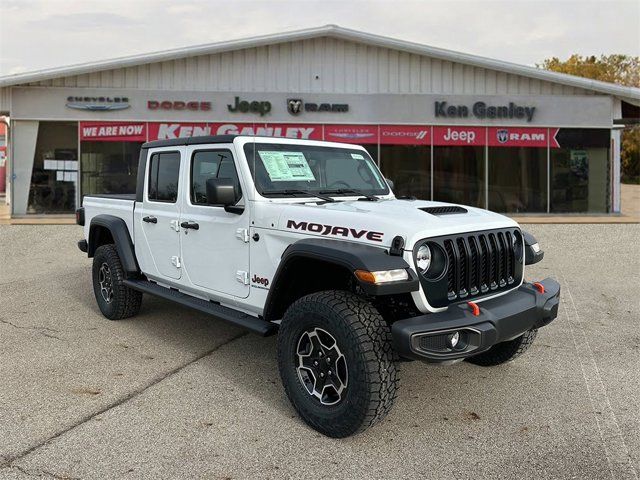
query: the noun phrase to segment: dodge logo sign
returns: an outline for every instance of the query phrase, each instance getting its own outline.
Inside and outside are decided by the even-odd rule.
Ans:
[[[147,102],[147,108],[150,110],[171,110],[178,111],[182,110],[195,111],[209,111],[213,108],[211,102],[203,101],[161,101],[151,100]]]
[[[508,140],[508,130],[504,129],[498,129],[496,133],[497,139],[499,143],[506,143]]]

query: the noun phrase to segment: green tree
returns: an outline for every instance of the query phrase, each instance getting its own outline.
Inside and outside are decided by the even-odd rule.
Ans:
[[[556,57],[550,58],[535,66],[548,70],[632,87],[640,88],[640,57],[618,54],[594,56],[583,56],[574,54],[564,61]],[[621,143],[622,180],[640,182],[640,127],[636,125],[623,129]]]

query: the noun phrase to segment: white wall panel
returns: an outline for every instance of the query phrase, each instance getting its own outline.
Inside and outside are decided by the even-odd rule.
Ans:
[[[9,112],[11,105],[11,88],[7,87],[3,88],[0,88],[0,112]]]
[[[328,37],[323,37],[228,52],[180,59],[151,64],[30,83],[39,86],[158,89],[196,91],[315,92],[358,93],[429,93],[493,95],[497,94],[526,95],[534,94],[575,95],[594,94],[587,90],[467,65],[459,64],[415,54]]]

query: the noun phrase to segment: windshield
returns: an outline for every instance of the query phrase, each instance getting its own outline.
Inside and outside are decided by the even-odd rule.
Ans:
[[[385,195],[389,193],[389,188],[370,156],[364,151],[355,149],[293,144],[257,143],[246,143],[244,149],[258,193],[268,196],[304,195],[317,193],[335,196],[374,195]]]

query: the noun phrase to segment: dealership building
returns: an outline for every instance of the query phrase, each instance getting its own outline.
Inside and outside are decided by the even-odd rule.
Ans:
[[[0,114],[10,118],[7,152],[7,197],[13,216],[72,213],[86,193],[133,193],[140,149],[145,141],[196,135],[223,134],[255,134],[363,144],[388,178],[394,181],[397,194],[465,204],[513,214],[580,213],[615,213],[620,211],[620,134],[622,126],[639,119],[640,90],[551,72],[497,60],[460,53],[329,25],[323,27],[173,50],[9,76],[0,77]]]

